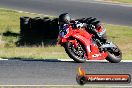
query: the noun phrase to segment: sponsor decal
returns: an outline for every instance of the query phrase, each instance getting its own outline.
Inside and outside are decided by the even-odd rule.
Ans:
[[[92,55],[93,59],[94,58],[101,56],[101,54],[96,54]]]
[[[114,84],[119,83],[123,84],[126,83],[130,83],[131,81],[131,76],[128,74],[86,74],[86,72],[83,68],[79,67],[78,69],[78,73],[76,77],[76,80],[78,84],[82,85],[92,83],[97,83],[95,84],[99,83],[103,83],[106,84],[107,83],[112,84],[113,83]]]

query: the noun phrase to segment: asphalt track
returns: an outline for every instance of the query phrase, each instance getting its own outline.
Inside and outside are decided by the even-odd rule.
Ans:
[[[64,12],[68,12],[69,13],[75,18],[88,17],[93,16],[91,17],[96,17],[100,20],[104,22],[110,23],[112,24],[116,24],[123,25],[132,26],[132,5],[126,6],[128,5],[121,5],[105,4],[101,2],[97,2],[93,0],[0,0],[0,7],[3,8],[7,8],[19,10],[31,12],[41,13],[49,15],[53,15],[57,16],[62,13]]]
[[[89,74],[108,74],[128,74],[132,75],[132,62],[125,62],[117,63],[101,62],[95,62],[79,63],[75,63],[72,61],[61,61],[57,60],[53,59],[55,60],[42,60],[38,61],[30,60],[1,60],[0,63],[0,85],[77,85],[76,79],[77,69],[80,66],[84,68],[87,72]],[[97,84],[95,85],[104,86],[132,86],[132,83],[128,84]],[[90,85],[94,85],[92,84],[87,84]]]

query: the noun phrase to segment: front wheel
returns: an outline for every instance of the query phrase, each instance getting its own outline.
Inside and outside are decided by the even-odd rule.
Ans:
[[[78,45],[76,48],[75,45],[70,42],[65,43],[63,46],[64,47],[66,52],[69,56],[71,58],[76,62],[81,63],[86,62],[87,59],[86,52],[84,45],[83,45],[78,41],[77,40]]]
[[[120,49],[116,46],[117,47],[113,47],[108,50],[108,57],[105,59],[112,63],[119,63],[122,59],[122,53]]]

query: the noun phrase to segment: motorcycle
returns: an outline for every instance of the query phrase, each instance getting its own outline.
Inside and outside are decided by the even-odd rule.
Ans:
[[[86,29],[86,27],[76,28],[78,27],[74,28],[73,29],[72,23],[68,25],[68,30],[60,30],[59,35],[59,44],[64,47],[65,50],[69,57],[73,59],[75,62],[82,63],[87,61],[88,60],[103,60],[105,59],[112,63],[116,63],[120,62],[122,57],[122,53],[120,49],[119,49],[117,45],[113,44],[112,42],[108,42],[104,44],[103,42],[102,42],[91,33],[86,30],[88,30],[88,26]],[[101,26],[96,30],[101,33],[105,32],[105,29]]]

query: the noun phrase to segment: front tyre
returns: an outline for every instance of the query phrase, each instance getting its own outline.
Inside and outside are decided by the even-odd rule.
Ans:
[[[78,47],[75,47],[74,44],[70,43],[72,42],[68,42],[64,44],[63,47],[64,47],[66,52],[70,58],[72,58],[75,62],[82,63],[86,62],[87,58],[85,49],[83,45],[79,43],[81,42],[78,42]]]
[[[105,59],[112,63],[119,63],[122,59],[122,53],[120,49],[116,46],[117,47],[113,47],[108,50],[108,57]]]

